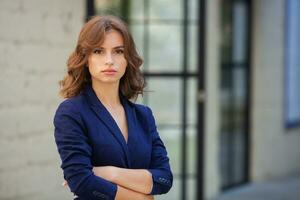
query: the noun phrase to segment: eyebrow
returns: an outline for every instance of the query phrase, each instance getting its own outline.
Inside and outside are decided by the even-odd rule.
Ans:
[[[125,48],[123,47],[125,46],[115,46],[117,47],[113,47],[113,49]],[[104,47],[100,47],[102,49],[106,49]]]

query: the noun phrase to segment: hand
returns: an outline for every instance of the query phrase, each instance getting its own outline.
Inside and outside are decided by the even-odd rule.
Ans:
[[[146,200],[154,200],[154,196],[152,195],[147,195],[145,199]]]
[[[64,182],[62,184],[63,187],[68,187],[68,183],[65,179]]]
[[[113,182],[115,178],[116,177],[118,172],[118,168],[113,166],[102,166],[98,167],[93,167],[93,171],[96,176],[103,178],[109,181]]]

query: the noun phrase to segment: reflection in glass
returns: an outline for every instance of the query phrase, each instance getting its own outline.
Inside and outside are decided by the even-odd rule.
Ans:
[[[181,139],[181,133],[180,129],[176,128],[170,128],[162,127],[158,127],[158,131],[160,136],[164,143],[167,149],[169,158],[170,158],[170,162],[172,170],[175,176],[177,176],[179,175],[181,171],[180,170],[181,162],[180,164],[181,156],[181,147],[180,143]]]
[[[187,181],[187,200],[195,200],[196,193],[195,188],[196,190],[196,176],[195,178],[193,177],[189,177]]]
[[[149,78],[147,82],[148,86],[146,90],[151,91],[146,93],[148,101],[147,104],[151,107],[153,111],[156,115],[156,118],[159,124],[166,125],[173,125],[178,126],[181,121],[180,117],[181,97],[182,93],[181,84],[181,80],[176,78],[169,79],[161,78]]]
[[[142,24],[130,24],[129,27],[131,33],[133,38],[136,45],[137,50],[140,56],[144,59],[144,37],[143,39],[144,33],[144,25]]]
[[[178,20],[183,18],[183,16],[182,1],[180,0],[151,0],[150,2],[149,0],[150,18],[150,19],[169,20]]]
[[[129,16],[130,21],[133,20],[140,20],[144,19],[145,16],[143,15],[145,14],[144,11],[144,0],[131,0],[130,3],[130,14],[129,12],[130,18]]]
[[[189,72],[193,72],[196,73],[197,69],[199,53],[197,50],[198,50],[198,26],[193,24],[190,24],[188,28],[189,29],[189,33],[188,42],[189,43],[188,47],[189,55],[188,53],[188,58],[189,66],[188,64],[189,70],[188,68]]]
[[[199,13],[199,7],[198,9],[199,4],[199,0],[189,0],[189,9],[188,18],[189,20],[193,20],[193,21],[198,19]]]
[[[157,71],[161,72],[164,71],[173,72],[177,72],[181,70],[182,66],[182,49],[180,45],[181,43],[181,36],[182,30],[180,25],[150,25],[149,30],[150,28],[150,36],[149,47],[150,45],[149,54],[150,52],[149,59],[149,71],[154,72],[152,71]]]
[[[95,11],[97,15],[102,15],[113,14],[119,16],[120,16],[121,10],[121,0],[95,0],[94,5],[95,3]]]

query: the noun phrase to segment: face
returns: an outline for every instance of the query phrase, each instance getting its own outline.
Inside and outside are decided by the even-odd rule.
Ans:
[[[94,49],[92,53],[88,56],[88,66],[90,74],[91,74],[92,82],[96,81],[102,83],[119,83],[120,79],[124,74],[126,70],[127,62],[124,55],[124,43],[122,35],[118,32],[114,30],[109,30],[105,35],[103,43],[99,48]]]

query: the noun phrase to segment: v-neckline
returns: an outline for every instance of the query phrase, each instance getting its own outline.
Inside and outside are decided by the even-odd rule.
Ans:
[[[133,112],[133,108],[130,104],[131,102],[123,95],[121,91],[119,91],[119,97],[121,104],[123,107],[125,113],[128,136],[126,140],[120,128],[115,120],[112,116],[112,115],[100,100],[97,96],[91,84],[88,84],[83,92],[86,93],[89,100],[91,106],[98,118],[103,121],[103,122],[116,138],[120,143],[123,146],[124,150],[129,148],[128,147],[129,142],[130,144],[132,130],[134,129],[135,123],[136,118]]]
[[[119,134],[121,134],[121,136],[124,142],[127,146],[128,148],[128,145],[130,137],[130,127],[128,117],[128,112],[127,108],[125,104],[126,104],[125,99],[124,100],[120,93],[119,99],[120,97],[121,106],[123,107],[125,116],[126,123],[127,129],[127,141],[121,129],[111,113],[109,111],[100,100],[99,98],[98,98],[100,102],[103,106],[104,108],[107,112],[110,117],[115,124],[118,130],[119,130]]]
[[[120,130],[120,131],[127,146],[129,145],[130,133],[130,124],[128,118],[129,120],[128,114],[128,110],[125,104],[127,103],[122,100],[124,100],[121,95],[120,93],[120,100],[124,110],[125,118],[127,129],[127,141],[125,138],[119,126],[117,125]]]
[[[121,106],[123,107],[126,127],[127,131],[127,141],[126,138],[123,132],[122,133],[122,128],[119,126],[117,122],[113,116],[109,111],[104,105],[103,103],[103,105],[109,114],[113,121],[116,125],[120,132],[126,145],[128,145],[129,137],[129,124],[127,118],[128,120],[127,113],[125,108],[125,104],[124,106],[123,104],[120,96]]]

